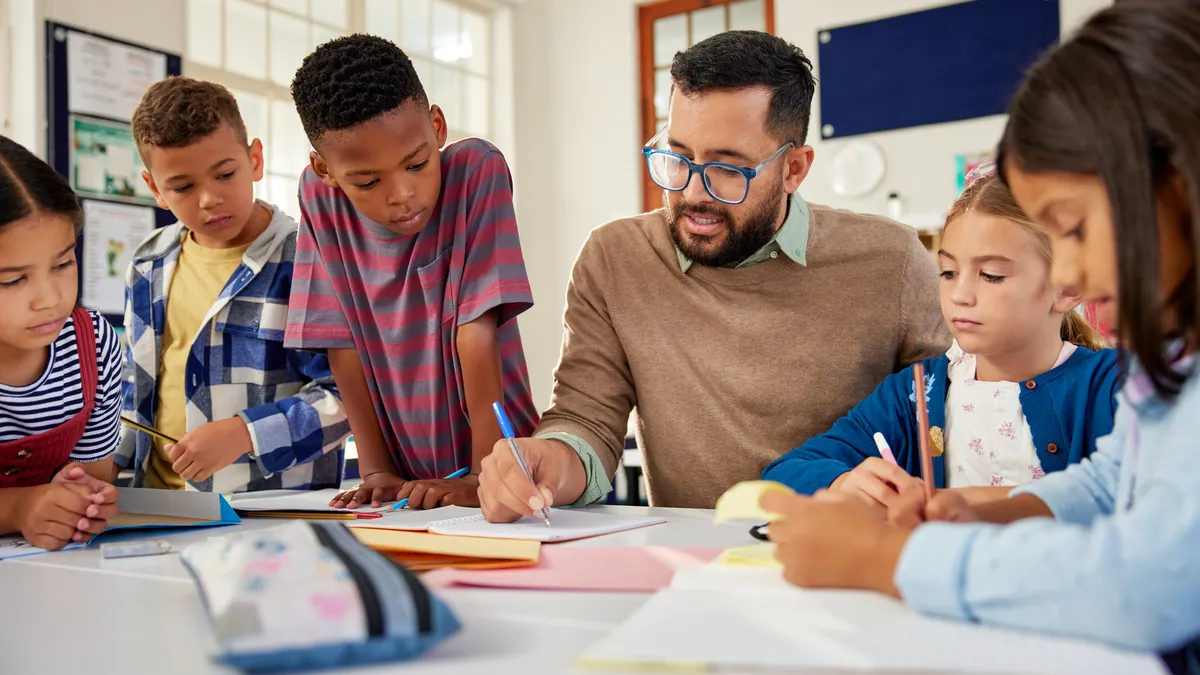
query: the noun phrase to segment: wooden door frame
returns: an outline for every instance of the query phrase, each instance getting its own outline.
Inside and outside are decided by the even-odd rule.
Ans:
[[[654,77],[655,69],[653,43],[653,25],[655,20],[710,7],[733,4],[739,0],[660,0],[638,6],[639,87],[640,125],[641,136],[638,140],[639,144],[648,140],[659,130],[655,128],[657,118],[654,106]],[[661,190],[648,176],[643,158],[639,152],[636,165],[642,176],[643,210],[650,211],[659,207]],[[767,33],[775,34],[775,13],[774,0],[763,0],[764,24]],[[691,26],[688,22],[689,42]]]

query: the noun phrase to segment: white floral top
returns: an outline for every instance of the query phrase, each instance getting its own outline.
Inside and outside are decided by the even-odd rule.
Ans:
[[[977,486],[1020,486],[1044,476],[1029,427],[1022,410],[1019,397],[1022,385],[1014,382],[980,382],[975,379],[976,362],[975,355],[964,353],[956,341],[947,353],[949,359],[946,404],[945,449],[944,462],[947,487],[953,488]],[[1054,368],[1065,362],[1077,347],[1065,342]]]

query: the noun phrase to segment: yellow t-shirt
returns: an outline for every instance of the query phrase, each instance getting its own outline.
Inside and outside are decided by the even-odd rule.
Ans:
[[[166,301],[166,322],[163,335],[158,384],[158,406],[154,427],[173,438],[180,438],[187,432],[185,383],[187,358],[195,338],[202,326],[203,320],[241,261],[250,244],[228,249],[205,248],[194,241],[189,233],[185,238],[172,277]],[[185,489],[185,482],[174,470],[163,440],[155,438],[145,466],[145,483],[147,487],[166,489]]]

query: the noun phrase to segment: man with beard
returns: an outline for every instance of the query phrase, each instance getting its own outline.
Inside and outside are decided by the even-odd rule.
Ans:
[[[567,295],[563,352],[556,372],[553,401],[533,438],[518,440],[532,483],[503,442],[484,460],[479,493],[485,515],[494,522],[539,514],[542,506],[593,503],[606,495],[622,455],[629,414],[635,408],[651,505],[711,508],[719,494],[738,481],[757,478],[765,464],[827,429],[889,374],[922,359],[944,353],[951,342],[939,308],[936,265],[911,228],[880,218],[808,204],[796,193],[812,165],[813,149],[805,144],[814,86],[810,62],[796,46],[762,32],[737,31],[715,35],[676,55],[671,70],[673,82],[668,126],[643,149],[651,177],[664,191],[664,209],[603,225],[590,235],[573,269]]]

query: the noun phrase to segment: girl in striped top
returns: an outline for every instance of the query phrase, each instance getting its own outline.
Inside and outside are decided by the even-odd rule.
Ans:
[[[99,316],[77,306],[76,240],[82,221],[82,211],[70,186],[49,166],[11,139],[0,136],[0,534],[20,533],[31,545],[49,549],[87,540],[105,528],[107,519],[116,515],[116,490],[110,483],[113,453],[119,441],[120,385],[120,353],[116,332]]]

